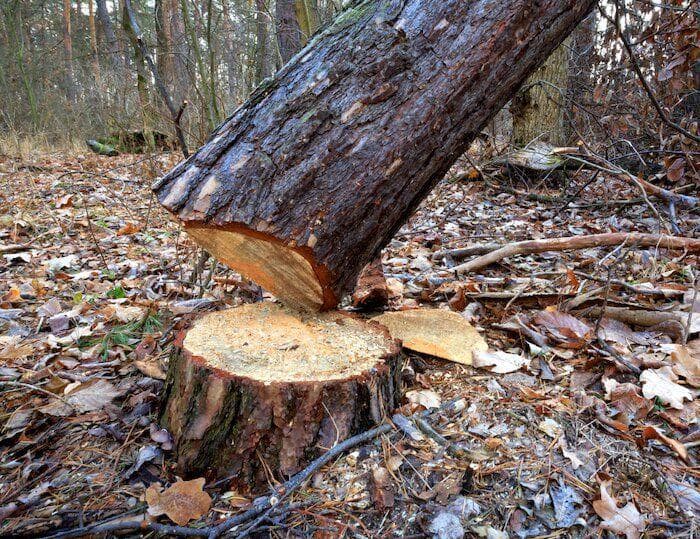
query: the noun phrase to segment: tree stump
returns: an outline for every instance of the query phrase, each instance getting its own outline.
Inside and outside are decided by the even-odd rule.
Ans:
[[[296,473],[320,453],[346,438],[382,421],[398,404],[400,396],[400,348],[383,327],[340,312],[309,314],[299,313],[268,301],[203,315],[179,337],[170,363],[162,409],[162,422],[175,439],[178,470],[185,476],[229,477],[237,489],[255,492],[267,489],[270,483]]]

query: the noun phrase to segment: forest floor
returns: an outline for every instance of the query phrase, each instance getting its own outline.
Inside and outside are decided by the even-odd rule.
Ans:
[[[700,312],[694,283],[700,280],[696,255],[631,245],[514,257],[456,279],[449,270],[454,257],[442,251],[474,244],[619,231],[659,232],[659,219],[629,186],[601,175],[568,201],[592,177],[587,173],[572,174],[568,189],[555,181],[527,180],[503,170],[442,183],[383,253],[384,267],[392,293],[389,309],[429,306],[455,309],[477,327],[492,348],[528,359],[517,371],[501,374],[411,353],[403,377],[409,394],[400,411],[407,417],[428,404],[453,403],[426,416],[441,438],[398,428],[336,459],[288,500],[294,507],[256,534],[326,537],[580,537],[604,534],[693,537],[700,531],[700,487],[698,411],[700,376],[700,314],[686,325],[689,311]],[[38,156],[26,161],[0,157],[0,536],[45,537],[96,522],[146,518],[145,490],[156,481],[165,487],[176,482],[168,435],[156,427],[158,401],[175,332],[200,312],[260,299],[260,289],[206,258],[152,198],[148,185],[178,160],[175,155],[101,157],[87,154]],[[188,526],[206,526],[245,509],[251,501],[242,493],[229,491],[225,482],[203,486],[213,500],[212,509]],[[698,215],[678,210],[682,235],[698,237]],[[173,524],[165,516],[149,518]],[[643,325],[628,325],[631,316]]]

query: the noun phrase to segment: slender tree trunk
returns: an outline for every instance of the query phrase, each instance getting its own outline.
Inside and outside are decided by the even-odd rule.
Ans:
[[[276,5],[276,34],[279,52],[283,64],[287,63],[292,57],[301,47],[302,40],[301,31],[295,7],[295,0],[277,0]]]
[[[315,33],[319,26],[319,21],[317,0],[295,0],[295,9],[298,23],[300,28],[301,36],[301,46],[305,45],[311,35]]]
[[[264,0],[256,0],[256,29],[255,52],[254,56],[255,60],[255,71],[254,84],[257,86],[263,80],[270,75],[268,53],[268,21],[267,8]]]
[[[569,127],[567,120],[567,93],[569,73],[569,62],[570,40],[567,39],[561,46],[557,48],[541,67],[527,79],[518,95],[512,100],[511,109],[513,116],[513,141],[516,146],[525,146],[534,141],[548,142],[558,146],[564,145],[568,139]]]
[[[156,53],[157,70],[163,83],[173,95],[173,101],[179,105],[182,101],[175,96],[174,87],[174,82],[175,76],[172,36],[170,23],[172,15],[170,11],[173,3],[169,0],[155,0],[155,7]],[[168,114],[167,107],[163,105]]]
[[[71,103],[75,103],[76,99],[76,90],[74,77],[71,22],[71,0],[63,0],[63,33],[64,67],[65,71],[64,80],[66,99]]]
[[[93,0],[88,0],[88,5],[89,15],[88,19],[90,39],[90,45],[91,55],[93,74],[95,78],[95,82],[99,90],[102,86],[102,80],[98,52],[97,36]]]
[[[243,77],[242,63],[240,59],[242,48],[239,40],[234,40],[234,29],[229,8],[229,4],[228,0],[221,0],[223,20],[223,34],[225,53],[225,61],[227,72],[227,76],[229,101],[234,106],[238,104],[240,97],[239,91],[240,87],[240,82]]]
[[[124,63],[120,57],[119,44],[109,12],[106,5],[106,0],[95,0],[97,9],[97,17],[100,23],[101,29],[105,38],[106,49],[112,65],[116,71],[124,67]]]
[[[208,0],[207,6],[206,29],[206,38],[208,53],[208,94],[210,102],[210,108],[212,116],[215,121],[212,129],[220,122],[221,118],[217,101],[216,80],[217,82],[216,47],[213,38],[213,4],[212,0]]]
[[[13,53],[25,93],[26,101],[28,106],[33,129],[39,128],[39,117],[37,99],[34,86],[34,82],[27,68],[27,61],[23,28],[22,7],[20,0],[10,0],[7,5],[2,6],[2,13],[8,33],[8,40],[14,49]]]
[[[150,107],[148,81],[148,75],[145,57],[142,50],[139,45],[135,31],[130,21],[127,4],[124,2],[122,8],[122,27],[131,44],[133,49],[137,80],[137,91],[139,98],[144,134],[148,136],[152,128],[150,117]]]
[[[181,0],[182,17],[184,22],[185,31],[189,37],[189,45],[192,51],[197,69],[198,78],[195,76],[195,84],[202,96],[202,108],[204,112],[209,132],[213,130],[217,123],[217,119],[212,107],[212,103],[213,97],[209,95],[209,88],[207,71],[205,68],[204,61],[196,29],[190,17],[187,0]]]

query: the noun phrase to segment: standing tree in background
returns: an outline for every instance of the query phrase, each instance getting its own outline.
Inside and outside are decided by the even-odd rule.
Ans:
[[[302,46],[302,38],[301,31],[295,8],[295,0],[277,0],[276,5],[276,27],[277,41],[282,64],[287,63],[292,57]]]
[[[114,27],[107,8],[106,0],[96,0],[97,12],[97,17],[100,23],[101,31],[104,37],[106,52],[114,69],[119,71],[125,65],[120,57],[119,44]]]
[[[71,103],[75,103],[77,96],[74,76],[73,61],[72,39],[71,30],[71,0],[63,0],[63,44],[65,67],[65,75],[64,79],[66,99]]]
[[[278,46],[281,59],[283,65],[305,45],[311,35],[318,29],[319,24],[318,9],[315,1],[309,0],[277,0],[276,5],[275,23]]]
[[[256,30],[256,34],[253,58],[255,63],[254,80],[254,86],[256,86],[263,80],[272,74],[271,65],[269,59],[269,50],[268,46],[269,34],[268,30],[269,20],[269,12],[265,0],[256,0],[255,26]]]
[[[566,99],[569,75],[569,55],[571,39],[567,40],[553,52],[543,65],[536,70],[526,81],[510,105],[513,116],[513,143],[519,147],[524,147],[534,141],[542,141],[558,146],[564,145],[568,138],[568,130],[566,108]]]
[[[97,87],[98,93],[102,86],[102,79],[98,53],[97,34],[96,29],[94,7],[93,0],[87,0],[89,13],[88,19],[90,43],[90,48],[93,73]]]
[[[144,133],[147,134],[152,130],[152,123],[150,117],[149,86],[149,75],[147,70],[146,59],[138,43],[136,32],[132,25],[130,20],[126,3],[122,2],[122,27],[133,49],[134,58],[134,62],[136,70],[136,84]]]

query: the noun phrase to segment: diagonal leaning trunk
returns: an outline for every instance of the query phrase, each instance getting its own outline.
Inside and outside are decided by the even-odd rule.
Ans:
[[[188,233],[213,255],[290,304],[316,310],[332,308],[354,284],[359,272],[386,244],[494,114],[512,97],[524,80],[555,49],[592,8],[595,0],[366,0],[347,10],[315,37],[274,78],[263,83],[246,103],[219,127],[201,149],[154,185],[159,201],[183,221]]]

